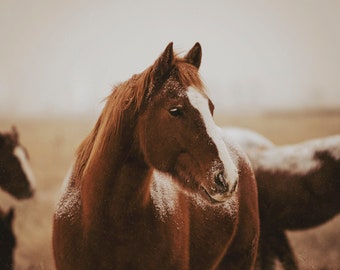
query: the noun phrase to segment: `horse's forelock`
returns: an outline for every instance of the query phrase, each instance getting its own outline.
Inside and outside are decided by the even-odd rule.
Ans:
[[[205,87],[203,82],[200,77],[199,73],[196,67],[188,63],[181,59],[179,59],[175,68],[176,68],[179,81],[185,88],[192,87],[196,88],[198,90],[202,93],[205,93]]]

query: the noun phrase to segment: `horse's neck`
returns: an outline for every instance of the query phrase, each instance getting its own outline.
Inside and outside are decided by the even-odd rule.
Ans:
[[[1,161],[0,163],[0,186],[4,185],[6,180],[7,180],[5,167],[3,163]]]
[[[146,204],[149,198],[151,175],[151,170],[139,156],[131,141],[133,137],[126,134],[132,134],[133,130],[125,130],[120,137],[113,138],[108,142],[106,147],[96,154],[94,161],[88,167],[84,172],[82,182],[81,194],[82,199],[83,213],[85,220],[103,220],[106,215],[120,216],[122,212],[135,211]]]

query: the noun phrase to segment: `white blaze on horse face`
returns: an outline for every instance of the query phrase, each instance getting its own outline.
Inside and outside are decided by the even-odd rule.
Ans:
[[[34,190],[36,186],[36,183],[34,175],[28,160],[24,150],[21,146],[16,146],[14,149],[13,154],[16,156],[20,163],[23,171],[26,176],[27,179],[30,184],[32,190]]]
[[[229,153],[220,133],[218,128],[215,123],[211,114],[209,107],[208,99],[192,87],[188,87],[187,95],[192,106],[197,109],[200,113],[206,128],[207,133],[215,144],[217,148],[220,160],[221,160],[224,166],[225,173],[227,184],[228,182],[229,187],[233,187],[238,180],[239,176],[238,174],[238,170],[233,161]]]

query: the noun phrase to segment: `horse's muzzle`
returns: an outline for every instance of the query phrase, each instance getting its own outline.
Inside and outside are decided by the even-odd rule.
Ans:
[[[218,172],[220,173],[216,173],[212,180],[214,180],[211,186],[208,188],[202,185],[202,188],[207,196],[209,197],[212,202],[217,203],[221,203],[227,201],[237,189],[238,181],[239,180],[229,181],[227,180],[223,172]]]

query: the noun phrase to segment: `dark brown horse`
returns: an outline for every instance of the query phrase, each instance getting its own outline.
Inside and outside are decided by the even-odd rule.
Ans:
[[[259,262],[262,269],[273,269],[275,257],[279,259],[285,269],[298,269],[297,262],[284,230],[298,230],[310,228],[321,224],[331,219],[340,212],[340,135],[306,141],[295,145],[277,146],[271,145],[270,141],[258,134],[256,136],[241,129],[237,132],[224,127],[222,134],[226,140],[234,139],[238,141],[250,157],[255,173],[258,186],[261,227],[260,252]]]
[[[14,259],[13,260],[14,251],[16,243],[16,239],[14,234],[13,231],[13,225],[14,211],[15,210],[11,209],[6,213],[0,208],[0,269],[3,270],[9,270],[13,269]]]
[[[182,58],[175,56],[171,42],[154,64],[140,74],[117,86],[108,98],[105,106],[93,130],[80,146],[71,172],[65,183],[65,190],[58,204],[54,219],[53,247],[57,269],[251,269],[255,263],[259,233],[258,209],[256,184],[252,170],[245,155],[230,144],[224,144],[212,117],[214,106],[207,96],[198,73],[201,60],[201,48],[198,43]]]
[[[20,144],[17,130],[14,126],[11,132],[0,133],[0,186],[2,189],[18,199],[23,199],[32,197],[34,192],[35,181],[33,173],[31,167],[29,163],[28,156],[26,149]]]

